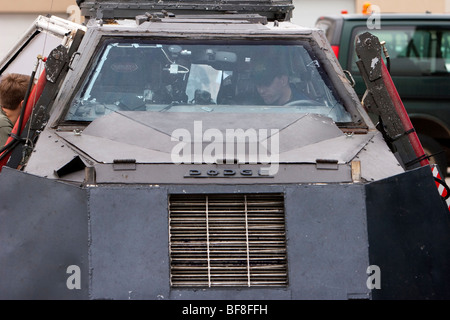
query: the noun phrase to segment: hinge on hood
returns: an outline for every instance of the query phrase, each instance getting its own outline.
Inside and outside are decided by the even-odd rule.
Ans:
[[[132,171],[136,170],[136,160],[134,159],[114,159],[113,162],[113,170],[116,171],[126,171],[130,170]]]
[[[316,169],[321,170],[338,170],[338,160],[328,159],[316,159]]]

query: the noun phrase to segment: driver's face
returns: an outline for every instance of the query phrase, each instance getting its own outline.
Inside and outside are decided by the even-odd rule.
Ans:
[[[283,76],[276,76],[270,84],[266,85],[256,85],[257,90],[259,94],[266,104],[273,105],[280,105],[284,104],[284,85],[285,85],[284,81]]]

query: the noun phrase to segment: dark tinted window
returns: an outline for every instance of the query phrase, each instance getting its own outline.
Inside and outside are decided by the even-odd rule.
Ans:
[[[409,27],[392,27],[382,26],[381,30],[370,30],[371,33],[378,37],[381,41],[385,41],[391,60],[391,74],[394,76],[406,76],[449,75],[450,69],[450,29],[439,28]],[[357,59],[354,46],[351,51],[351,72],[359,72],[355,63]],[[351,39],[355,39],[356,35],[367,31],[367,28],[355,28]]]

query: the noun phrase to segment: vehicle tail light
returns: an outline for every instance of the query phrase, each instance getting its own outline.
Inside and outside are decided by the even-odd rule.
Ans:
[[[335,45],[330,46],[332,47],[332,49],[338,59],[339,55],[338,57],[339,51],[339,46]]]

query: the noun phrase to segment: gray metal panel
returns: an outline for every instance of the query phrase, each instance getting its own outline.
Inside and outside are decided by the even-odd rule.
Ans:
[[[92,286],[91,298],[98,299],[347,299],[349,294],[358,294],[369,298],[369,291],[366,286],[367,277],[365,273],[368,265],[368,248],[365,215],[364,190],[363,185],[291,186],[246,186],[236,187],[216,185],[208,189],[208,193],[249,192],[282,192],[286,190],[286,221],[289,261],[289,284],[288,288],[272,289],[239,288],[241,289],[170,290],[169,281],[167,194],[173,192],[193,193],[206,191],[195,186],[175,186],[167,188],[147,187],[128,189],[118,187],[93,188],[90,192],[91,237]],[[132,212],[127,211],[131,206],[137,208]]]
[[[88,243],[86,197],[86,191],[75,186],[26,174],[3,166],[0,178],[0,292],[0,299],[88,299]],[[67,268],[73,264],[80,268],[81,289],[68,289],[66,282],[73,272],[67,274]]]
[[[179,141],[172,141],[171,137],[180,138],[173,131],[185,128],[191,135],[191,141],[201,141],[205,130],[212,128],[220,130],[225,135],[225,130],[250,129],[266,129],[270,135],[270,129],[278,129],[280,133],[280,152],[286,151],[334,138],[343,136],[342,131],[333,123],[331,119],[323,116],[311,114],[259,114],[256,118],[255,114],[229,113],[220,114],[198,113],[191,112],[181,113],[135,112],[116,112],[104,116],[95,120],[84,129],[82,135],[104,138],[110,140],[170,154],[173,148]],[[75,139],[72,133],[59,132],[58,134],[83,150],[91,151],[81,139]],[[194,130],[201,130],[201,135]],[[99,159],[105,162],[109,160]],[[98,144],[104,142],[99,140]]]
[[[365,194],[363,185],[328,185],[324,186],[316,185],[306,186],[289,186],[286,191],[286,221],[288,248],[289,276],[289,282],[292,293],[292,299],[348,299],[355,295],[359,297],[369,298],[370,292],[366,285],[367,276],[365,271],[369,265],[367,225],[365,211]]]
[[[366,285],[367,278],[366,270],[369,265],[368,241],[365,208],[365,194],[363,185],[337,185],[328,185],[250,186],[212,186],[208,189],[208,193],[237,192],[285,192],[286,225],[288,258],[289,284],[287,288],[273,289],[245,288],[237,290],[230,289],[226,290],[208,289],[195,291],[191,290],[172,290],[170,298],[175,299],[299,299],[348,299],[353,297],[364,298],[370,298],[370,291]],[[181,189],[175,188],[169,191],[188,193],[195,192],[206,193],[202,189],[192,186],[186,186]]]
[[[280,153],[279,157],[283,162],[290,163],[294,162],[313,163],[318,159],[336,160],[340,163],[349,163],[361,149],[373,138],[374,134],[370,133],[368,134],[347,136],[343,135],[320,141],[316,143],[311,143],[301,147],[293,148],[285,152]]]
[[[114,170],[114,165],[95,165],[96,177],[97,184],[118,183],[123,183],[128,184],[132,183],[165,185],[174,183],[181,184],[207,184],[211,185],[224,184],[253,184],[251,185],[262,184],[301,183],[347,183],[351,182],[351,168],[347,165],[337,165],[335,170],[325,169],[317,169],[316,164],[294,165],[280,165],[277,173],[273,176],[269,176],[259,175],[260,168],[269,168],[271,165],[251,165],[247,164],[239,165],[192,165],[154,164],[150,165],[140,164],[136,164],[135,168],[128,170]],[[236,171],[235,175],[226,177],[223,173],[225,169]],[[190,170],[197,170],[201,175],[189,175]],[[218,174],[215,176],[206,174],[210,170],[215,170]],[[251,175],[244,175],[240,173],[245,170],[251,171]]]
[[[129,159],[131,154],[138,163],[172,163],[171,153],[180,143],[179,138],[175,130],[184,129],[189,135],[189,141],[196,143],[203,143],[203,150],[211,143],[203,137],[206,130],[212,128],[219,129],[223,139],[223,152],[225,152],[225,144],[229,142],[236,143],[234,140],[226,141],[226,130],[232,130],[232,138],[239,135],[239,130],[242,129],[241,137],[249,136],[262,139],[259,135],[258,130],[263,129],[271,136],[273,128],[279,130],[279,134],[272,138],[266,139],[268,149],[277,154],[279,148],[280,156],[279,162],[302,162],[315,163],[316,159],[334,159],[342,163],[348,162],[368,141],[373,135],[359,135],[348,139],[337,126],[327,117],[311,114],[279,114],[275,117],[271,114],[258,114],[258,118],[253,114],[231,113],[227,114],[187,113],[127,112],[115,112],[97,119],[87,126],[82,133],[76,135],[72,132],[57,132],[56,135],[83,151],[98,162],[112,163],[114,159]],[[246,131],[255,130],[253,136]],[[58,139],[50,138],[51,142]]]
[[[91,270],[91,289],[90,298],[95,299],[158,299],[167,298],[169,291],[168,230],[168,215],[166,189],[148,187],[144,188],[133,187],[135,188],[107,187],[109,188],[91,188],[89,194],[90,234],[91,242],[90,250]]]
[[[54,172],[66,164],[78,155],[72,149],[68,147],[65,141],[59,137],[53,130],[46,128],[41,134],[35,148],[31,157],[24,170],[26,172],[48,178],[57,178]]]
[[[372,140],[364,146],[358,154],[353,160],[357,160],[361,161],[361,177],[366,181],[375,181],[403,173],[404,170],[392,152],[384,142],[384,139],[381,133],[377,131]]]

